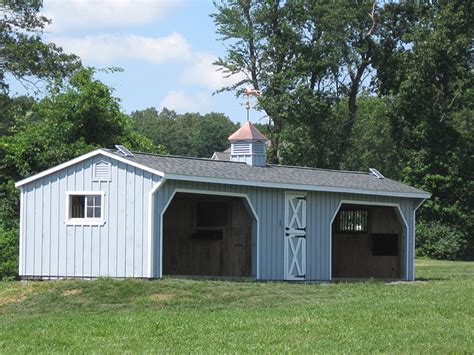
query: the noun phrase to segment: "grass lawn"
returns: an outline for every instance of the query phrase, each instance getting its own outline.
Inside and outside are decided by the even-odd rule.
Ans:
[[[416,266],[418,282],[387,284],[373,281],[354,283],[322,284],[294,284],[275,282],[234,282],[224,281],[168,279],[153,281],[124,280],[25,282],[0,282],[0,352],[124,352],[164,351],[187,352],[370,352],[474,352],[474,262],[457,262],[418,260]]]

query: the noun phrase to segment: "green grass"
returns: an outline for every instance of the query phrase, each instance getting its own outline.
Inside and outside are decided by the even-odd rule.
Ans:
[[[224,281],[168,279],[153,281],[126,280],[120,281],[105,279],[94,281],[8,282],[0,283],[0,353],[21,352],[167,352],[361,352],[459,352],[474,353],[474,262],[417,260],[417,282],[388,284],[372,281],[356,283],[321,284],[295,284],[272,282],[236,282]]]

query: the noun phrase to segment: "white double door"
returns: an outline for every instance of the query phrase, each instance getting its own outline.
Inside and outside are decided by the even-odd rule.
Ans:
[[[297,193],[285,193],[285,210],[284,243],[284,262],[285,280],[305,280],[306,274],[306,195]]]

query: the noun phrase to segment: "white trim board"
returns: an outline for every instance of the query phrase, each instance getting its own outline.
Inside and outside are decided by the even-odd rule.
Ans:
[[[243,193],[238,193],[218,191],[205,190],[193,189],[179,188],[175,188],[173,192],[167,201],[162,210],[160,216],[160,273],[158,277],[161,278],[163,277],[163,218],[164,214],[172,201],[176,193],[192,193],[209,195],[228,196],[245,198],[250,209],[255,219],[257,224],[256,249],[257,258],[256,263],[256,279],[260,279],[260,221],[258,215],[255,210],[247,194]]]
[[[341,200],[338,205],[330,221],[329,226],[329,275],[330,279],[328,280],[333,280],[332,273],[332,227],[334,220],[343,204],[353,204],[360,205],[377,206],[396,207],[398,211],[397,215],[401,217],[406,230],[405,235],[406,242],[405,259],[405,279],[409,278],[408,277],[408,262],[409,264],[408,255],[408,249],[409,231],[408,224],[403,213],[399,204],[397,203],[381,202],[377,202],[354,200]]]
[[[412,238],[412,244],[411,248],[412,248],[413,257],[415,257],[416,250],[415,252],[416,244],[416,213],[417,211],[426,200],[427,199],[422,199],[419,203],[415,205],[415,207],[413,211],[413,219]],[[413,281],[415,278],[415,263],[413,263],[412,273],[413,277]]]
[[[156,170],[122,157],[116,155],[102,149],[98,149],[80,156],[51,168],[41,172],[19,181],[14,184],[18,188],[33,181],[61,170],[85,160],[98,155],[102,155],[110,158],[138,168],[156,175],[163,177],[164,173],[160,171]]]
[[[148,277],[151,278],[154,276],[153,273],[153,244],[154,216],[154,196],[157,191],[161,188],[167,179],[163,178],[154,185],[148,194],[148,215],[147,228],[148,236],[147,234],[148,244]],[[162,258],[162,255],[159,256]]]
[[[24,195],[25,193],[23,188],[20,188],[20,210],[19,231],[19,266],[18,264],[19,271],[19,275],[23,275],[24,253],[23,247],[24,243],[24,230],[23,232],[24,224]]]

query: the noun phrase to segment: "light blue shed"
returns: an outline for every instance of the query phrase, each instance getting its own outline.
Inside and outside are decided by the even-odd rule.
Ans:
[[[375,168],[368,172],[351,172],[265,164],[261,156],[266,152],[261,136],[255,137],[255,129],[249,122],[233,135],[230,153],[218,155],[222,160],[131,153],[122,147],[96,150],[18,182],[16,186],[21,189],[19,274],[22,278],[109,277],[160,278],[165,275],[248,277],[265,280],[321,281],[352,278],[414,279],[415,214],[417,209],[431,194],[383,177]]]

